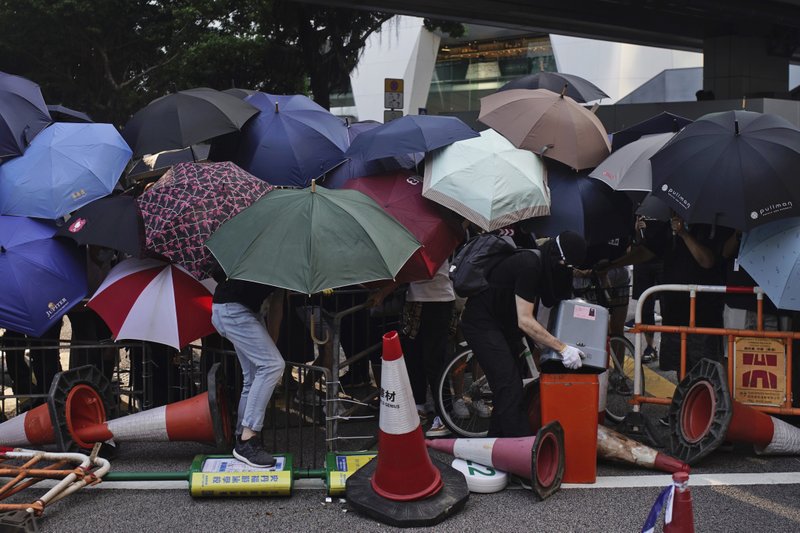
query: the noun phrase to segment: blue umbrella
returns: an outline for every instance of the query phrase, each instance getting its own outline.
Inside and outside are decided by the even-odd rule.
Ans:
[[[14,159],[0,166],[0,214],[25,216],[49,219],[57,219],[87,204],[93,200],[110,194],[131,157],[131,150],[112,124],[55,123],[38,135],[23,156]]]
[[[244,126],[238,152],[233,161],[252,174],[274,185],[308,186],[312,180],[321,176],[345,160],[343,154],[349,143],[347,129],[343,121],[305,96],[299,95],[272,95],[260,92],[247,97],[245,101],[260,109],[259,113]]]
[[[50,328],[87,294],[87,280],[84,256],[74,242],[52,238],[57,229],[55,223],[30,219],[24,217],[0,216],[0,326],[18,332],[38,337]]]
[[[765,292],[778,308],[782,309],[800,311],[800,218],[794,217],[774,221],[757,227],[743,234],[738,258],[738,262]]]
[[[4,158],[21,155],[36,135],[52,121],[38,85],[22,77],[0,72],[0,161]]]
[[[456,117],[423,115],[408,115],[361,133],[355,138],[345,154],[348,157],[366,160],[372,160],[406,154],[430,151],[434,149],[449,145],[457,141],[480,136],[479,134]]]
[[[412,169],[424,159],[424,153],[416,153],[412,154],[402,154],[391,157],[368,161],[348,158],[341,164],[327,174],[322,184],[329,189],[339,189],[349,180],[353,178],[372,176],[402,169]],[[347,124],[350,143],[360,134],[380,126],[381,122],[373,121],[365,121]]]
[[[627,235],[632,231],[633,223],[632,202],[625,193],[613,190],[598,180],[588,177],[588,171],[576,172],[565,165],[551,160],[546,160],[547,178],[551,196],[550,215],[538,217],[526,221],[526,228],[534,232],[537,237],[553,237],[566,230],[571,230],[583,236],[590,245],[603,244],[612,239]]]

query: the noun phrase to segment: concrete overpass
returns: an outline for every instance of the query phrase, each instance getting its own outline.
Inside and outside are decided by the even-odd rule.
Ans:
[[[444,19],[547,33],[552,33],[704,52],[704,89],[713,92],[717,98],[766,97],[786,97],[788,93],[788,66],[790,61],[800,62],[800,0],[480,0],[313,0],[313,3]]]

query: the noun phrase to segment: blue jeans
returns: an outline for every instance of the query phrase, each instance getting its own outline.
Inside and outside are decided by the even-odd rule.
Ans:
[[[283,358],[267,331],[261,316],[239,303],[213,303],[212,308],[212,323],[219,333],[230,341],[234,347],[243,372],[243,385],[238,408],[237,426],[236,433],[241,434],[242,428],[246,427],[256,432],[262,429],[267,405],[282,375],[285,365]]]

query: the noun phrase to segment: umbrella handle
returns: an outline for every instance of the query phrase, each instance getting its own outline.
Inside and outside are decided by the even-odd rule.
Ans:
[[[323,345],[328,343],[330,339],[330,332],[326,331],[325,339],[323,340],[317,338],[315,334],[315,313],[312,312],[310,315],[310,335],[313,342],[317,345]]]

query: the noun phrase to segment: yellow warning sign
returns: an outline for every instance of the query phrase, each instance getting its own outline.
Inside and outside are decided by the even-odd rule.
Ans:
[[[740,402],[751,405],[782,406],[786,398],[786,351],[784,341],[780,339],[747,337],[736,337],[735,342],[734,379],[734,399]]]

